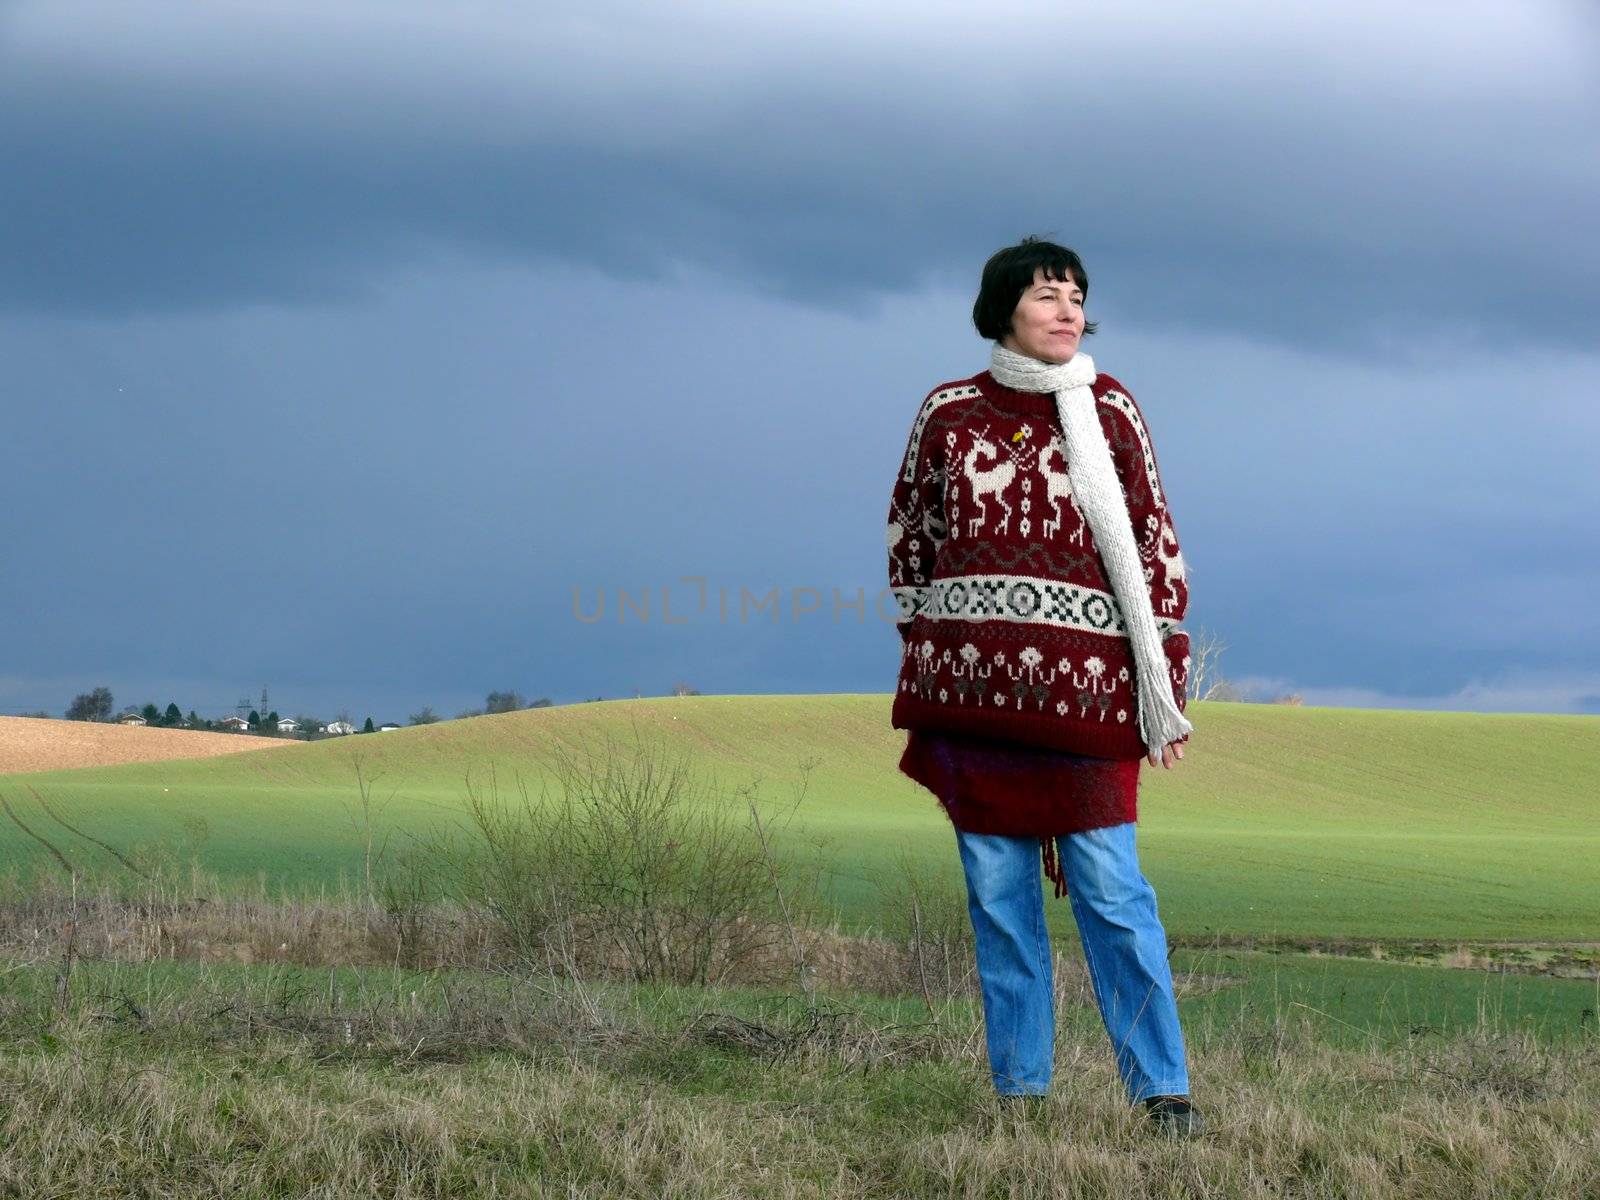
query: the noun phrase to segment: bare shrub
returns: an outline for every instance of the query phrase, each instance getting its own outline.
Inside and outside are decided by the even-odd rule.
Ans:
[[[879,895],[890,940],[899,950],[897,986],[885,990],[913,992],[921,996],[931,1015],[939,1002],[974,993],[976,969],[973,933],[963,892],[945,878],[932,876],[903,847],[896,855],[891,876]]]
[[[465,909],[489,916],[504,934],[504,951],[525,968],[557,974],[619,974],[631,980],[703,985],[722,981],[753,961],[781,957],[781,940],[800,950],[795,930],[815,906],[790,903],[779,882],[793,879],[791,857],[775,835],[798,806],[762,817],[757,783],[728,789],[696,776],[688,756],[643,739],[635,725],[632,745],[619,745],[608,733],[602,746],[555,747],[545,762],[557,785],[533,798],[519,774],[516,800],[503,800],[493,771],[486,790],[467,781],[469,829],[425,842],[439,889]]]
[[[443,889],[429,858],[414,846],[397,852],[391,866],[381,872],[378,903],[382,912],[382,929],[394,939],[395,952],[393,958],[395,965],[412,968],[427,966],[427,953],[434,943],[433,928],[442,912],[440,904]]]
[[[942,1016],[953,1002],[979,995],[974,936],[965,890],[959,879],[931,873],[903,848],[895,857],[891,876],[880,892],[886,938],[871,941],[876,953],[865,955],[850,978],[850,985],[887,993],[920,995],[931,1016]],[[1092,983],[1080,947],[1073,941],[1051,941],[1054,999],[1057,1007],[1095,1005]],[[870,974],[866,964],[875,958],[889,970]]]

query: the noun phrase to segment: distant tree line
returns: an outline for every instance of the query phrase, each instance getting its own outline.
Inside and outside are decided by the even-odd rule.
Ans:
[[[515,689],[506,691],[492,691],[488,694],[485,704],[482,708],[465,710],[457,714],[458,719],[552,706],[552,702],[547,696],[528,702]]]
[[[144,719],[146,726],[214,730],[234,727],[232,723],[224,725],[225,718],[210,719],[201,717],[191,708],[186,717],[174,701],[162,709],[153,703],[127,707],[118,713],[111,689],[102,686],[74,697],[64,714],[66,720],[107,723],[117,721],[135,713]],[[281,716],[275,709],[264,715],[252,708],[244,719],[247,731],[265,736],[313,737],[334,736],[323,732],[328,725],[348,727],[351,732],[370,733],[380,730],[369,715],[358,729],[348,711],[341,711],[329,722],[310,714],[296,714],[292,719],[294,729],[280,729]],[[457,719],[553,706],[548,696],[528,701],[516,690],[488,692],[484,706],[457,713]],[[445,720],[430,705],[408,716],[408,723],[413,726],[432,724]],[[43,710],[18,715],[49,719],[53,716]]]

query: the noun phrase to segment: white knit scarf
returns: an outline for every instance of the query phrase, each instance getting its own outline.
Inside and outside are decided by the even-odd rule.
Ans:
[[[1097,413],[1091,386],[1097,374],[1092,358],[1081,351],[1066,363],[1052,364],[1011,351],[996,342],[991,359],[990,372],[999,383],[1014,390],[1038,393],[1053,391],[1063,434],[1065,453],[1074,499],[1085,517],[1109,577],[1122,615],[1136,664],[1138,724],[1147,751],[1159,753],[1162,748],[1191,732],[1192,726],[1173,700],[1167,661],[1162,646],[1125,499]]]

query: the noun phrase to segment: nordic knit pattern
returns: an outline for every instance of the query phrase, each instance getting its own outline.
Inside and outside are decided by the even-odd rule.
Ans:
[[[933,389],[919,406],[893,491],[887,528],[890,584],[898,603],[903,652],[892,712],[893,727],[953,732],[1118,759],[1143,757],[1134,660],[1123,615],[1090,528],[1076,501],[1054,395],[1004,388],[989,371]],[[1089,386],[1128,513],[1176,707],[1183,711],[1190,658],[1188,636],[1179,627],[1188,607],[1187,573],[1158,473],[1155,454],[1141,411],[1129,393],[1109,375],[1097,374]]]

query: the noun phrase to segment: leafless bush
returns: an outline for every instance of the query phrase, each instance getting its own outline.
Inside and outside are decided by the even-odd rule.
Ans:
[[[71,955],[76,959],[133,962],[164,960],[251,963],[284,962],[304,965],[403,966],[427,969],[446,966],[487,967],[494,962],[491,932],[444,904],[430,903],[403,908],[385,920],[356,895],[310,899],[224,893],[217,879],[196,872],[189,880],[163,879],[145,882],[136,894],[127,894],[123,881],[100,881],[93,889],[52,873],[14,873],[0,877],[0,957],[34,961]]]
[[[922,996],[931,1016],[940,1002],[972,994],[975,988],[976,970],[973,933],[962,890],[944,878],[933,876],[903,848],[895,857],[891,878],[879,894],[887,933],[899,950],[899,988]]]
[[[957,876],[934,875],[904,849],[895,857],[891,880],[880,892],[886,938],[876,942],[878,960],[891,968],[867,986],[887,994],[921,995],[930,1016],[943,1017],[952,1002],[979,994],[974,938],[965,891]],[[1052,942],[1052,972],[1056,1007],[1095,1005],[1090,977],[1079,946],[1072,941]],[[1189,992],[1202,990],[1211,980],[1191,975],[1185,978]],[[859,971],[852,985],[862,986],[865,978]]]
[[[495,772],[486,789],[467,780],[468,828],[418,843],[441,893],[468,911],[487,917],[502,931],[504,952],[525,968],[552,974],[620,974],[632,980],[704,985],[723,981],[751,963],[781,957],[784,945],[799,952],[798,928],[817,907],[782,891],[796,886],[791,857],[777,835],[799,803],[762,817],[757,783],[727,789],[697,777],[688,758],[641,738],[635,726],[633,744],[620,746],[607,734],[602,746],[551,750],[546,764],[557,785],[533,797],[519,774],[515,800],[503,800]]]
[[[382,914],[382,929],[394,940],[396,965],[418,969],[427,965],[427,957],[434,940],[434,928],[443,912],[440,900],[444,890],[428,857],[413,847],[396,853],[389,867],[381,872],[378,901]],[[373,931],[369,925],[369,939]]]
[[[508,931],[492,909],[464,906],[445,895],[446,883],[430,875],[431,865],[418,855],[417,874],[395,869],[413,856],[402,850],[380,880],[381,909],[374,914],[355,883],[348,892],[315,898],[225,894],[218,879],[198,873],[187,880],[149,883],[132,896],[107,884],[73,891],[72,881],[50,872],[0,874],[0,975],[35,964],[73,962],[297,964],[321,967],[402,967],[422,970],[515,971],[521,979],[554,987],[563,979],[604,980],[627,976],[626,962],[589,922],[554,920],[531,965],[508,951]],[[752,917],[741,940],[756,949],[725,966],[723,984],[786,987],[796,984],[798,962],[806,967],[804,993],[837,990],[919,996],[918,972],[907,968],[916,955],[903,939],[839,931],[796,911],[792,920]]]

